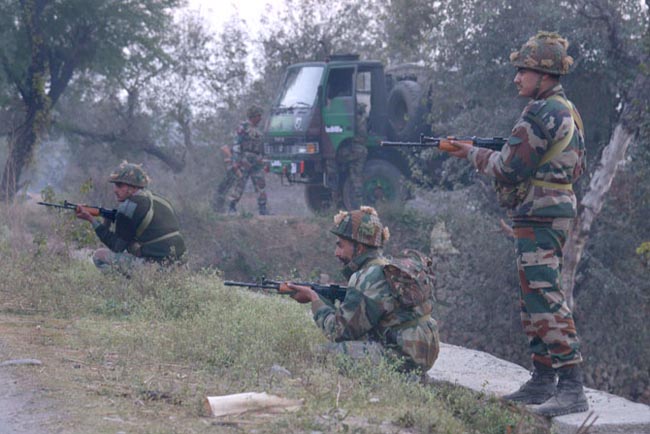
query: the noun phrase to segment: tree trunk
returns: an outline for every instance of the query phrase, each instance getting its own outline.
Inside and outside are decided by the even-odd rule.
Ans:
[[[44,38],[41,20],[43,10],[48,0],[26,0],[23,4],[24,19],[26,31],[29,36],[29,47],[31,55],[31,59],[25,82],[16,84],[20,90],[26,113],[24,122],[11,135],[15,138],[11,142],[0,185],[0,200],[7,201],[13,199],[19,187],[20,177],[24,168],[30,163],[34,150],[43,132],[47,130],[50,120],[50,100],[46,91],[47,53],[44,44]]]
[[[573,308],[573,296],[577,268],[582,257],[589,235],[592,224],[601,210],[616,174],[619,165],[624,159],[628,148],[635,136],[642,121],[642,117],[649,111],[650,103],[650,76],[645,72],[648,58],[641,63],[638,73],[625,101],[619,122],[615,128],[608,144],[603,150],[600,162],[593,174],[588,190],[582,200],[578,217],[575,220],[564,250],[564,264],[562,276],[562,287],[569,305]]]
[[[28,164],[31,158],[37,139],[37,135],[33,127],[34,123],[33,114],[23,124],[15,130],[9,143],[9,153],[4,168],[0,185],[0,199],[4,201],[11,201],[20,187],[19,182],[22,171]]]
[[[608,145],[604,148],[600,163],[593,175],[587,192],[581,202],[579,217],[574,220],[571,231],[564,250],[564,261],[562,277],[562,286],[569,306],[573,309],[573,293],[577,268],[582,257],[589,235],[592,224],[601,210],[608,192],[615,177],[618,166],[625,157],[626,151],[635,134],[626,129],[623,125],[619,124],[615,129]]]

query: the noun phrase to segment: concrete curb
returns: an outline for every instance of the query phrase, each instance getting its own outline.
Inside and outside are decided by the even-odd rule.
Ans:
[[[520,385],[529,379],[530,375],[527,369],[513,363],[495,357],[487,353],[442,343],[440,355],[434,366],[427,374],[431,382],[444,382],[459,385],[476,391],[498,396],[506,394],[518,389]],[[590,407],[597,419],[589,430],[589,434],[650,434],[650,406],[632,402],[624,398],[594,389],[585,389]],[[554,434],[574,434],[590,413],[584,412],[552,418],[552,426]]]

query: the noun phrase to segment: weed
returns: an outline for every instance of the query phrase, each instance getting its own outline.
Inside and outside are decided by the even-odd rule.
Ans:
[[[66,325],[31,338],[31,343],[56,348],[57,355],[49,358],[47,381],[48,388],[64,395],[68,413],[77,419],[78,430],[69,429],[65,432],[89,432],[107,413],[120,415],[119,419],[134,421],[133,432],[223,432],[224,427],[202,419],[202,400],[208,395],[221,395],[260,390],[286,397],[302,399],[304,403],[300,412],[278,415],[262,424],[239,425],[239,431],[264,433],[313,431],[375,433],[387,427],[395,433],[404,428],[421,433],[501,433],[516,420],[517,414],[497,401],[453,388],[434,387],[412,382],[389,361],[378,363],[363,361],[345,365],[338,357],[321,356],[315,347],[327,341],[312,320],[309,308],[285,297],[223,287],[220,272],[207,270],[191,271],[183,267],[162,270],[154,265],[140,267],[128,278],[118,273],[101,273],[88,261],[72,260],[66,255],[51,252],[34,256],[31,245],[22,249],[13,249],[8,260],[0,263],[0,291],[3,312],[38,312],[45,323],[64,321]],[[65,360],[73,360],[78,369],[70,369]],[[278,376],[276,366],[282,367],[288,374]]]

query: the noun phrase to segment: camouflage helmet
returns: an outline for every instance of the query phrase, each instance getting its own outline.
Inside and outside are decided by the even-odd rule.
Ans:
[[[263,113],[263,109],[257,105],[253,105],[249,107],[247,111],[247,115],[248,119],[250,119],[254,117],[259,115],[260,117]]]
[[[540,31],[536,35],[532,37],[517,51],[510,54],[510,61],[515,67],[528,69],[554,75],[563,75],[568,74],[573,63],[573,58],[567,54],[567,50],[569,43],[557,33]]]
[[[373,247],[382,247],[385,242],[389,240],[390,234],[388,228],[383,226],[375,209],[367,206],[363,206],[358,210],[349,212],[345,211],[340,211],[334,218],[334,228],[330,231],[338,236]]]
[[[128,163],[125,159],[109,176],[109,183],[121,183],[144,189],[148,184],[150,179],[139,164]]]

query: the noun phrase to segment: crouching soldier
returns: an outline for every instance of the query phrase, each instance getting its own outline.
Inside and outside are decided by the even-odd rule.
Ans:
[[[164,264],[170,264],[178,262],[186,251],[184,240],[179,231],[179,223],[175,211],[168,201],[146,189],[149,183],[149,178],[140,165],[132,164],[124,161],[110,174],[108,182],[112,183],[115,196],[119,203],[114,224],[108,220],[101,222],[81,207],[77,207],[76,214],[77,218],[90,222],[99,238],[108,248],[100,248],[94,252],[93,261],[97,267],[104,269],[112,267],[125,271],[136,263],[153,262]]]
[[[300,303],[310,303],[315,322],[332,342],[327,349],[337,353],[345,354],[354,359],[381,355],[401,361],[401,371],[425,373],[431,368],[437,358],[440,346],[436,321],[432,318],[433,302],[431,293],[432,281],[428,274],[421,273],[427,265],[417,260],[405,259],[399,264],[383,256],[382,247],[389,238],[389,229],[383,226],[375,210],[369,206],[350,212],[341,211],[334,217],[335,227],[330,231],[337,236],[335,255],[344,265],[343,274],[349,279],[347,292],[344,301],[337,307],[321,297],[309,287],[286,283],[281,286],[280,291],[296,291],[291,297]],[[410,274],[408,263],[419,264],[418,275]]]

